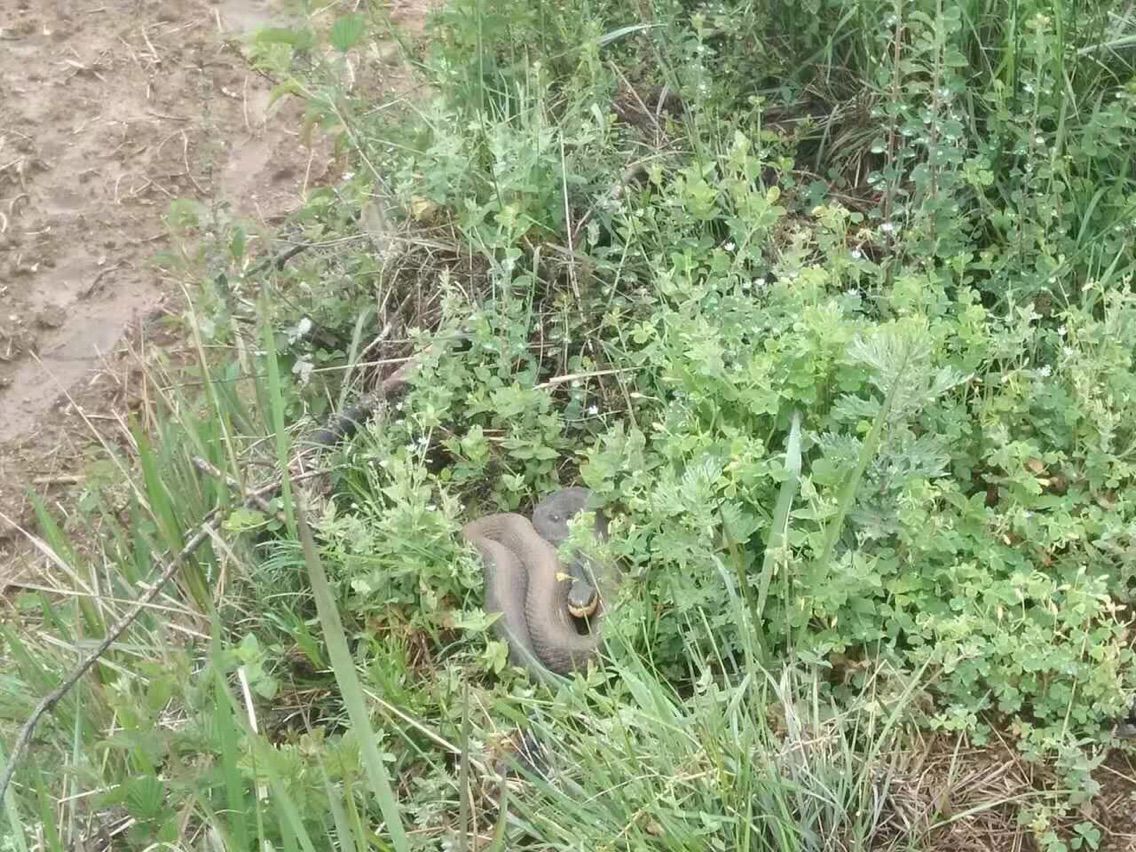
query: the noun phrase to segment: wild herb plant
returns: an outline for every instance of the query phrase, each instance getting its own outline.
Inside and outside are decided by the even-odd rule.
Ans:
[[[308,106],[311,125],[337,137],[352,168],[341,184],[312,192],[289,235],[310,248],[279,269],[249,263],[261,234],[186,203],[170,211],[184,274],[201,277],[190,314],[200,361],[200,396],[159,382],[155,436],[118,463],[118,490],[89,495],[107,539],[93,560],[43,511],[41,538],[70,576],[71,599],[30,592],[16,600],[30,630],[3,630],[2,718],[19,721],[88,637],[103,631],[155,565],[216,504],[227,522],[166,600],[176,620],[146,613],[117,652],[55,712],[3,810],[17,850],[38,822],[48,849],[122,822],[131,848],[188,838],[212,848],[485,848],[929,849],[960,820],[934,799],[914,822],[901,818],[921,735],[981,745],[1003,741],[1056,776],[1012,804],[1024,828],[1047,850],[1099,846],[1100,829],[1066,817],[1094,794],[1110,721],[1124,713],[1136,683],[1128,626],[1133,562],[1136,305],[1130,289],[1134,194],[1127,148],[1135,123],[1130,17],[1121,4],[1050,0],[564,3],[454,1],[435,16],[418,69],[432,88],[379,110],[356,80],[383,19],[354,10],[329,27],[265,32],[250,44],[250,59]],[[569,480],[594,488],[615,518],[607,554],[625,571],[605,667],[548,694],[511,671],[480,607],[480,567],[456,533],[473,513],[518,509]],[[199,455],[240,483],[287,460],[286,425],[343,404],[372,366],[383,374],[413,355],[419,366],[407,396],[333,458],[332,496],[312,520],[319,548],[303,550],[289,500],[252,510],[193,461]],[[493,759],[515,726],[553,750],[552,768],[502,789],[491,782]],[[966,815],[1011,809],[994,797]]]

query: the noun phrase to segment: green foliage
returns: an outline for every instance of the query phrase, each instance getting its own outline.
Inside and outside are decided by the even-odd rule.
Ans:
[[[582,479],[625,513],[614,548],[641,577],[642,644],[671,678],[685,679],[694,626],[709,620],[708,641],[729,671],[745,645],[719,573],[723,562],[757,590],[790,414],[801,411],[806,463],[789,528],[790,554],[771,583],[762,641],[817,661],[868,648],[904,668],[931,667],[935,726],[984,737],[991,719],[1008,719],[1027,753],[1062,751],[1123,711],[1134,684],[1125,621],[1131,556],[1117,547],[1134,524],[1124,493],[1133,486],[1122,426],[1131,417],[1131,296],[1125,291],[1132,185],[1114,143],[1134,120],[1122,63],[1092,58],[1107,12],[1103,6],[1072,22],[1061,4],[1004,12],[1000,4],[885,10],[864,2],[809,7],[809,25],[782,37],[807,40],[788,56],[840,56],[874,106],[877,128],[843,128],[839,143],[815,145],[808,133],[771,134],[753,109],[723,114],[753,53],[736,47],[781,17],[727,4],[669,17],[659,73],[676,80],[688,113],[689,154],[663,152],[648,169],[646,183],[590,208],[600,212],[590,250],[603,309],[584,296],[573,307],[595,317],[588,332],[601,346],[604,367],[626,372],[609,426],[598,434],[552,429],[543,436],[550,461],[586,441]],[[432,203],[449,207],[474,248],[495,260],[495,299],[463,312],[509,347],[474,346],[425,375],[407,406],[450,434],[445,445],[455,461],[438,478],[457,486],[486,479],[511,491],[538,493],[546,482],[532,472],[518,479],[508,443],[484,439],[549,411],[547,395],[523,390],[554,372],[533,373],[522,348],[555,324],[519,323],[512,295],[562,285],[541,274],[530,240],[562,239],[568,224],[550,212],[580,204],[562,189],[613,171],[598,159],[544,158],[542,180],[500,181],[499,162],[525,162],[502,152],[526,149],[533,163],[593,131],[610,85],[590,65],[557,80],[529,73],[520,107],[507,114],[492,106],[430,114],[430,144],[404,156],[406,197],[430,180]],[[836,183],[864,195],[848,203],[818,196],[794,166],[802,154],[814,156]],[[504,54],[522,44],[506,27],[465,48],[470,58]],[[470,399],[509,379],[520,385],[487,406]],[[556,124],[531,121],[535,104],[556,97]],[[616,123],[603,138],[633,144],[632,131]],[[727,59],[716,80],[697,69],[714,57]],[[976,63],[976,36],[998,46]],[[446,43],[450,62],[463,53],[460,38]]]
[[[224,521],[171,596],[186,635],[211,626],[209,650],[172,640],[165,621],[147,612],[93,678],[57,708],[2,817],[19,830],[52,811],[56,789],[101,791],[89,808],[134,819],[133,848],[201,826],[224,848],[431,848],[495,834],[508,848],[918,848],[927,837],[882,835],[880,771],[894,777],[914,727],[980,744],[997,737],[1056,770],[1051,796],[1030,798],[1018,818],[1044,849],[1094,849],[1104,842],[1097,825],[1065,818],[1095,795],[1108,722],[1124,712],[1136,685],[1129,624],[1136,564],[1136,298],[1131,291],[1135,191],[1126,143],[1136,129],[1136,95],[1121,4],[1045,0],[582,3],[453,1],[433,19],[423,69],[433,93],[377,110],[341,80],[377,31],[365,9],[329,20],[326,38],[305,27],[258,33],[249,56],[344,147],[355,169],[339,186],[312,191],[288,237],[311,247],[279,269],[252,263],[266,235],[188,201],[171,206],[172,265],[203,280],[190,308],[196,346],[227,355],[197,366],[200,395],[161,394],[158,434],[102,469],[81,504],[107,530],[99,560],[67,540],[73,529],[40,510],[40,533],[78,595],[64,604],[37,592],[16,601],[35,632],[3,631],[0,719],[20,720],[89,636],[97,636],[210,509]],[[597,491],[613,519],[608,554],[626,573],[609,625],[609,663],[548,695],[513,674],[481,608],[481,568],[457,533],[477,513],[525,509],[554,486],[579,481]],[[291,492],[251,508],[193,462],[198,455],[237,482],[289,464],[289,425],[350,397],[364,356],[386,366],[420,353],[409,394],[335,458],[332,495],[311,519],[319,547],[301,548]],[[514,725],[561,750],[559,775],[490,790],[485,752]]]

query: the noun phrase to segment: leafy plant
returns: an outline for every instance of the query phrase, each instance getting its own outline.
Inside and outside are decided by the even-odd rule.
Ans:
[[[228,848],[423,848],[481,840],[517,848],[919,848],[960,822],[1006,811],[1045,848],[1096,849],[1104,832],[1077,814],[1097,792],[1109,721],[1125,712],[1136,684],[1129,627],[1133,577],[1136,300],[1131,291],[1134,188],[1125,143],[1136,122],[1128,19],[1119,4],[1046,0],[577,3],[455,1],[433,19],[421,70],[432,90],[381,109],[342,77],[365,67],[381,20],[362,6],[314,26],[261,33],[249,46],[254,63],[307,105],[310,125],[334,136],[355,170],[337,186],[314,190],[290,226],[301,251],[280,264],[253,261],[264,234],[185,202],[169,211],[177,250],[166,262],[199,280],[188,315],[198,359],[192,385],[162,377],[134,448],[113,456],[82,502],[103,533],[96,548],[80,548],[44,508],[39,535],[65,573],[67,598],[27,591],[17,602],[26,630],[3,629],[0,719],[19,721],[87,637],[103,632],[154,569],[212,511],[225,520],[166,602],[176,620],[146,612],[94,676],[59,706],[1,812],[20,837],[42,821],[56,849],[84,835],[78,823],[132,819],[131,845],[198,831]],[[549,693],[512,672],[481,608],[481,568],[456,533],[476,513],[519,510],[569,481],[592,487],[613,519],[606,555],[626,573],[609,622],[605,664]],[[258,506],[242,495],[293,464],[292,423],[320,417],[411,358],[410,390],[332,459],[327,500],[311,507],[308,539],[289,488]],[[919,800],[921,823],[892,818],[918,790],[908,757],[1004,741],[1038,770],[1028,790],[944,817],[936,800]],[[521,781],[502,788],[493,770],[512,729],[559,750],[550,766],[522,759]]]

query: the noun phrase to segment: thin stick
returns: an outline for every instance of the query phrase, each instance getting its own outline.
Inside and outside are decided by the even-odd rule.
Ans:
[[[19,761],[29,746],[36,727],[42,717],[52,710],[99,659],[126,631],[147,606],[156,598],[165,584],[208,537],[216,522],[215,518],[202,524],[182,549],[169,563],[156,581],[113,626],[96,648],[71,671],[56,688],[42,698],[20,730],[11,751],[8,762],[0,779],[0,801],[3,801]]]
[[[591,378],[619,374],[633,371],[633,368],[615,368],[568,374],[553,377],[542,383],[535,385],[535,389],[547,389],[565,383]]]
[[[103,639],[63,680],[58,686],[42,698],[19,731],[0,779],[0,803],[4,800],[18,764],[29,747],[39,721],[57,705],[154,600],[185,561],[208,539],[217,534],[221,511],[215,508],[204,519],[194,534],[147,590],[113,626]],[[357,416],[363,419],[384,399],[402,392],[407,388],[410,376],[424,354],[404,364],[381,383],[378,391],[367,397]],[[266,498],[280,493],[283,479],[279,478],[254,490],[245,491],[221,471],[202,459],[195,459],[196,466],[210,475],[217,476],[244,495],[244,505],[249,508],[267,508]],[[306,471],[292,470],[293,481],[321,475],[323,471]],[[293,465],[299,461],[299,455]]]

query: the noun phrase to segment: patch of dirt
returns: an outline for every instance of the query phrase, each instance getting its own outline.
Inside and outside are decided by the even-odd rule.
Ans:
[[[172,282],[163,281],[153,258],[168,245],[163,217],[173,199],[191,198],[270,225],[299,204],[305,188],[328,179],[331,160],[326,146],[305,147],[299,137],[301,105],[285,99],[269,109],[270,82],[250,69],[239,49],[239,38],[251,29],[281,20],[282,12],[273,0],[0,0],[0,512],[17,522],[26,516],[25,490],[72,484],[78,471],[73,466],[93,437],[86,425],[101,420],[115,424],[131,391],[129,374],[111,365],[117,344],[174,305]],[[13,533],[0,519],[0,554]],[[2,583],[11,566],[0,565]]]
[[[882,816],[876,841],[880,848],[892,848],[886,842],[916,840],[915,847],[933,852],[1038,852],[1041,846],[1030,827],[1021,820],[1024,809],[1033,806],[1042,807],[1063,785],[1048,766],[1028,763],[1009,744],[994,742],[978,749],[950,737],[938,736],[905,754],[891,772],[880,772],[876,781]],[[1066,814],[1052,826],[1064,839],[1073,839],[1076,825],[1099,834],[1099,852],[1133,852],[1136,848],[1136,755],[1130,747],[1115,747],[1092,776],[1100,791],[1090,802]]]
[[[1129,852],[1136,849],[1136,753],[1129,746],[1125,751],[1115,750],[1100,769],[1094,773],[1094,778],[1102,787],[1094,803],[1093,821],[1104,828],[1100,852]]]

